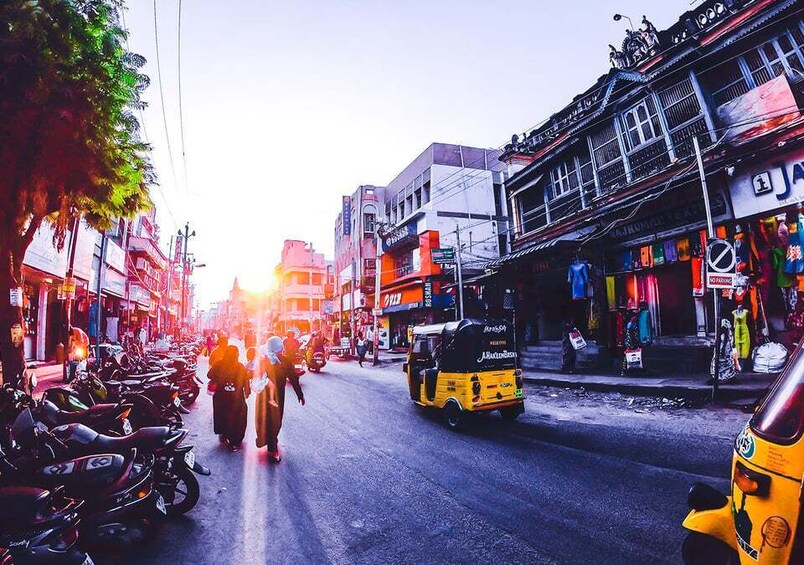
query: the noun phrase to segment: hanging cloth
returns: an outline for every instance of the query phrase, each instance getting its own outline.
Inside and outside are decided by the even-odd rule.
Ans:
[[[589,280],[588,266],[584,263],[580,262],[576,262],[571,264],[568,270],[568,282],[571,287],[571,294],[572,300],[582,300],[587,298],[587,287]]]
[[[692,257],[691,260],[692,288],[692,292],[693,296],[704,296],[705,291],[703,269],[703,259],[699,257]]]
[[[750,352],[750,338],[748,326],[748,310],[744,309],[737,309],[732,312],[734,320],[734,344],[738,354],[738,358],[743,359],[749,358]]]
[[[786,258],[784,272],[790,274],[799,274],[804,273],[804,257],[802,253],[802,236],[804,232],[801,228],[801,223],[798,222],[792,226],[789,234],[788,245],[786,253]]]
[[[615,276],[606,276],[605,278],[606,294],[608,307],[609,311],[617,311],[616,295]]]
[[[665,261],[668,263],[672,263],[678,261],[678,256],[676,244],[676,240],[667,240],[663,242],[663,244]]]
[[[641,268],[649,268],[653,266],[652,247],[648,245],[640,248]]]
[[[620,258],[621,265],[621,270],[627,272],[632,270],[632,263],[631,250],[626,250],[621,253]]]
[[[689,261],[691,257],[691,253],[690,240],[685,237],[677,240],[676,242],[677,252],[677,256],[679,261]]]
[[[651,318],[647,308],[642,308],[638,314],[638,325],[639,339],[642,346],[649,346],[652,342]]]
[[[657,242],[652,245],[652,254],[653,262],[654,266],[659,266],[665,264],[664,247],[662,242]]]
[[[771,257],[771,261],[773,268],[776,273],[775,281],[777,286],[780,288],[789,288],[793,286],[793,278],[785,272],[786,260],[786,250],[781,248],[775,248],[770,251]]]

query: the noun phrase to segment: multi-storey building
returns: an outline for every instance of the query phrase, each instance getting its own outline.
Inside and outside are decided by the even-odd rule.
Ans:
[[[328,272],[327,265],[323,254],[316,253],[311,243],[298,240],[285,240],[280,261],[273,272],[278,285],[272,303],[275,313],[274,331],[283,333],[291,329],[297,329],[303,333],[326,330],[325,325],[326,316],[325,312],[326,292],[325,294]]]
[[[476,269],[508,250],[508,210],[503,191],[504,167],[499,160],[500,151],[440,143],[433,143],[390,182],[383,192],[383,215],[386,223],[381,230],[381,292],[378,308],[382,309],[380,337],[387,335],[390,347],[403,347],[407,345],[410,326],[424,323],[431,323],[455,318],[455,300],[444,289],[445,284],[453,280],[454,269],[436,264],[432,259],[432,250],[442,248],[456,248],[460,238],[460,250],[465,270]]]
[[[337,279],[334,289],[333,314],[335,322],[333,326],[335,331],[333,338],[355,335],[360,331],[365,331],[373,324],[372,311],[374,304],[376,265],[376,232],[377,220],[382,218],[383,194],[384,188],[370,185],[362,185],[353,194],[342,198],[342,209],[335,221],[335,248],[334,269]]]
[[[167,268],[168,264],[166,256],[159,247],[158,229],[155,223],[155,211],[141,213],[130,223],[128,236],[129,268],[126,317],[125,326],[132,331],[145,328],[150,337],[160,330],[164,316],[160,317],[160,306],[163,292],[161,282],[162,274]]]
[[[516,292],[520,338],[530,342],[559,339],[563,322],[571,320],[600,343],[615,349],[622,346],[623,327],[634,314],[647,319],[642,337],[655,346],[702,346],[714,330],[712,290],[705,287],[703,270],[707,220],[693,139],[700,144],[711,210],[717,234],[738,242],[738,288],[725,291],[724,318],[741,303],[749,313],[748,331],[754,344],[764,335],[784,341],[795,292],[788,290],[804,267],[797,255],[796,229],[800,226],[798,203],[804,199],[801,101],[804,72],[804,28],[801,5],[793,0],[710,0],[683,14],[675,25],[660,32],[645,18],[640,29],[627,31],[621,49],[610,47],[611,70],[537,129],[512,139],[501,158],[508,166],[507,197],[514,207],[513,251],[487,265],[497,271],[496,283]]]

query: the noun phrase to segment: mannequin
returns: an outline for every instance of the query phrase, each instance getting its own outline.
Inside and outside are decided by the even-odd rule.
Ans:
[[[750,341],[750,336],[748,328],[748,310],[744,308],[742,304],[738,304],[737,309],[732,312],[734,323],[734,344],[737,351],[737,355],[739,359],[749,359],[751,346]]]

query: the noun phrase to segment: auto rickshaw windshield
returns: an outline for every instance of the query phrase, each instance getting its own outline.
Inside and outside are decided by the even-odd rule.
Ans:
[[[751,427],[757,435],[775,443],[784,444],[793,444],[804,434],[804,356],[800,345],[794,357],[787,367],[750,422]]]

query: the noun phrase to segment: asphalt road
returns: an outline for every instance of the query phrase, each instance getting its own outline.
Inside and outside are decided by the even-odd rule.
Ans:
[[[290,389],[281,439],[285,459],[278,465],[268,464],[265,451],[254,448],[252,421],[243,451],[233,454],[221,448],[211,429],[211,398],[204,393],[186,419],[199,461],[213,469],[211,477],[201,477],[202,499],[186,517],[169,523],[154,540],[127,555],[113,556],[108,562],[132,564],[163,563],[547,563],[592,564],[679,563],[686,492],[693,482],[701,479],[725,490],[732,440],[746,416],[734,412],[630,410],[629,401],[582,397],[540,389],[528,390],[527,413],[513,424],[492,416],[482,418],[463,434],[444,429],[437,417],[411,404],[400,365],[359,368],[355,362],[332,362],[321,375],[308,373],[302,379],[308,405],[301,407]]]

